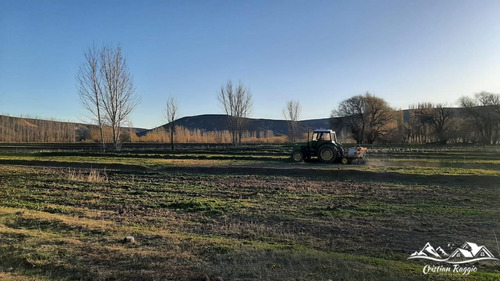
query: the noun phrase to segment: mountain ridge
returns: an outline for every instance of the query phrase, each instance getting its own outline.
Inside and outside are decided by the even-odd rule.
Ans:
[[[213,131],[221,131],[228,130],[228,116],[224,114],[201,114],[203,115],[188,116],[180,118],[175,121],[175,126],[181,126],[190,130],[199,130],[204,132]],[[286,120],[260,118],[247,118],[246,130],[251,131],[272,131],[275,136],[282,136],[288,134],[288,121]],[[330,128],[330,122],[331,118],[321,118],[319,119],[311,119],[298,121],[298,126],[299,130],[316,129],[322,128],[326,129]],[[142,136],[160,128],[167,128],[169,123],[138,133],[138,136]]]

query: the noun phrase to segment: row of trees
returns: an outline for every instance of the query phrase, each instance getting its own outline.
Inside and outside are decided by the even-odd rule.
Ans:
[[[446,143],[450,141],[463,142],[478,142],[486,144],[498,143],[500,135],[500,95],[483,92],[472,97],[462,97],[459,101],[461,107],[457,109],[447,107],[442,104],[422,103],[410,106],[407,111],[396,111],[383,99],[369,93],[354,96],[341,102],[331,113],[331,127],[346,133],[357,143],[394,142],[429,142]],[[77,75],[78,93],[84,106],[98,125],[100,132],[100,140],[104,147],[104,127],[110,127],[112,134],[112,141],[117,149],[121,139],[122,128],[128,117],[137,105],[138,101],[136,96],[132,77],[129,71],[120,46],[114,47],[103,47],[99,49],[94,46],[85,52],[85,59]],[[230,79],[226,84],[221,86],[217,98],[227,117],[228,132],[234,145],[241,145],[245,138],[246,126],[253,104],[251,91],[240,82],[235,86]],[[286,103],[283,114],[289,125],[289,140],[293,142],[302,134],[299,127],[301,108],[299,102],[291,100]],[[175,123],[178,118],[179,107],[174,97],[167,99],[166,112],[168,140],[173,151],[175,141],[179,141],[175,131],[180,130]],[[223,142],[227,141],[215,135],[208,138]],[[164,132],[156,132],[156,138]]]
[[[415,105],[411,105],[405,116],[403,116],[404,121],[399,123],[398,129],[399,127],[402,132],[401,141],[405,143],[425,143],[430,142],[445,143],[452,139],[456,139],[458,130],[459,119],[456,110],[446,107],[442,104],[422,103]]]
[[[98,50],[95,46],[84,52],[85,59],[77,75],[78,92],[83,106],[90,114],[90,118],[96,122],[100,131],[100,140],[104,149],[107,138],[104,131],[107,126],[112,128],[112,141],[117,149],[121,138],[121,128],[129,115],[137,105],[137,99],[134,94],[133,82],[120,46],[116,47],[104,47]],[[243,139],[260,139],[260,137],[249,137],[245,129],[248,117],[252,108],[252,96],[250,90],[244,87],[241,82],[235,87],[230,79],[226,85],[222,86],[218,95],[218,99],[228,117],[228,127],[233,145],[241,145]],[[175,125],[178,115],[179,107],[174,97],[169,97],[166,104],[167,131],[172,151],[175,141],[188,139],[194,134]],[[203,136],[196,132],[194,139],[213,139],[220,142],[226,142],[224,132],[213,132],[213,136]],[[164,139],[162,130],[153,132],[149,138],[154,139]],[[180,135],[176,136],[177,130],[183,130]]]
[[[218,96],[218,100],[228,117],[228,123],[230,130],[233,145],[241,145],[243,138],[244,131],[248,134],[245,127],[252,109],[253,102],[252,99],[252,95],[249,89],[244,87],[241,82],[237,85],[235,87],[230,79],[225,85],[221,86]],[[283,110],[283,115],[287,121],[289,128],[289,140],[295,142],[299,134],[300,134],[298,125],[299,123],[301,111],[301,107],[298,101],[291,100],[286,102],[286,106]],[[262,137],[252,138],[257,141]],[[287,138],[280,138],[281,140],[285,140]],[[273,135],[272,140],[276,139]],[[246,142],[248,142],[248,136]],[[268,139],[266,137],[262,139]]]
[[[459,101],[466,117],[467,124],[473,134],[471,137],[475,138],[479,143],[491,144],[499,142],[500,130],[500,95],[486,92],[482,92],[475,95],[474,98],[466,97],[462,97]]]
[[[397,111],[391,108],[386,101],[368,93],[352,97],[341,102],[337,109],[333,110],[331,116],[332,126],[347,132],[356,143],[390,142],[421,143],[431,142],[444,144],[450,142],[493,144],[500,142],[500,94],[482,92],[470,97],[463,97],[459,99],[460,107],[456,108],[447,107],[443,104],[423,103],[413,105],[407,110]]]
[[[75,142],[75,135],[76,125],[71,123],[52,121],[46,121],[33,118],[19,118],[1,115],[0,116],[0,142],[9,143],[46,143],[69,142]]]
[[[231,143],[236,146],[241,144],[244,139],[244,134],[249,134],[246,130],[246,126],[253,104],[251,91],[243,86],[241,82],[236,85],[233,85],[232,81],[228,80],[226,84],[221,87],[217,97],[220,104],[227,116],[227,123],[231,137]],[[174,142],[179,138],[175,138],[176,130],[175,122],[178,117],[178,105],[176,101],[173,97],[170,97],[167,102],[166,106],[167,128],[172,151],[174,148]],[[227,142],[219,137],[217,137],[225,134],[222,132],[215,132],[215,138],[209,138],[212,139],[219,140],[219,142]]]
[[[233,135],[229,130],[219,131],[202,131],[198,129],[192,130],[179,126],[175,126],[174,143],[233,143]],[[243,143],[282,143],[286,142],[286,137],[282,136],[274,136],[273,131],[246,131],[246,130],[241,133]],[[133,137],[132,142],[147,142],[168,143],[172,144],[170,126],[167,126],[167,128],[161,127],[155,129],[146,135],[139,137]]]
[[[357,95],[343,101],[331,113],[331,127],[336,128],[341,132],[347,132],[354,142],[359,143],[389,142],[398,143],[426,143],[430,142],[444,144],[449,142],[493,144],[500,142],[500,94],[482,92],[470,97],[463,97],[459,99],[460,108],[452,108],[440,103],[434,104],[428,102],[410,106],[408,110],[395,110],[386,101],[367,92],[363,95]],[[218,97],[228,117],[230,130],[234,145],[241,144],[241,134],[245,129],[245,123],[250,112],[252,103],[250,91],[246,89],[240,84],[234,88],[230,80],[221,88]],[[305,135],[299,126],[301,107],[298,101],[288,100],[283,111],[283,115],[288,122],[289,130],[289,141],[295,142],[297,138]]]
[[[412,143],[445,143],[450,142],[491,144],[499,142],[500,134],[500,120],[499,99],[498,95],[484,92],[471,97],[460,99],[462,106],[458,108],[447,107],[442,104],[422,103],[410,106],[408,110],[396,111],[389,109],[386,103],[374,100],[380,99],[370,94],[351,98],[341,103],[334,113],[346,111],[346,104],[358,105],[364,103],[363,112],[340,118],[338,115],[333,115],[331,127],[336,130],[343,142],[356,142],[365,143],[371,141],[375,142]],[[108,126],[99,127],[63,122],[41,120],[33,118],[19,118],[7,116],[0,116],[0,142],[47,142],[104,141],[108,143],[113,142],[113,129]],[[172,144],[176,142],[189,142],[234,143],[234,135],[229,130],[205,132],[198,130],[191,130],[175,125],[177,106],[174,98],[169,98],[167,113],[171,113],[169,122],[166,127],[159,128],[145,136],[138,137],[133,129],[120,129],[120,142],[160,142]],[[300,105],[297,101],[288,101],[282,113],[288,121],[290,134],[288,140],[294,141],[307,135],[303,127],[299,127]],[[273,135],[272,131],[252,132],[243,129],[241,142],[273,143],[286,142],[286,137]],[[380,118],[385,116],[391,116],[391,118]],[[378,109],[373,105],[379,105]]]

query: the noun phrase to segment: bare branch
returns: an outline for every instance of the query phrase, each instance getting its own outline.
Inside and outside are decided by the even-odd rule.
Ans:
[[[80,67],[76,77],[78,93],[83,106],[90,114],[92,119],[96,120],[100,130],[102,148],[103,152],[105,148],[104,142],[103,125],[101,113],[102,101],[102,77],[100,74],[100,69],[99,52],[95,46],[93,46],[86,51],[84,55],[85,57],[85,61]]]

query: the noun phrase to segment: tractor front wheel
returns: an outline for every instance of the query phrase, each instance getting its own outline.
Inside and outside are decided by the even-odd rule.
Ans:
[[[335,161],[336,157],[336,151],[335,147],[328,145],[321,147],[318,152],[318,157],[321,162],[326,163],[331,163]]]
[[[302,152],[303,151],[294,151],[291,156],[292,161],[298,163],[303,161],[304,160],[304,156]]]

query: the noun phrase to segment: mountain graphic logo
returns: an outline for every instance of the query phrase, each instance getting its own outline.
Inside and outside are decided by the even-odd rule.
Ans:
[[[448,254],[441,246],[434,248],[428,241],[420,251],[416,251],[407,258],[410,259],[423,259],[454,264],[458,264],[469,263],[477,261],[488,260],[498,260],[484,245],[480,246],[475,243],[469,242],[465,242],[462,246],[455,249]]]

